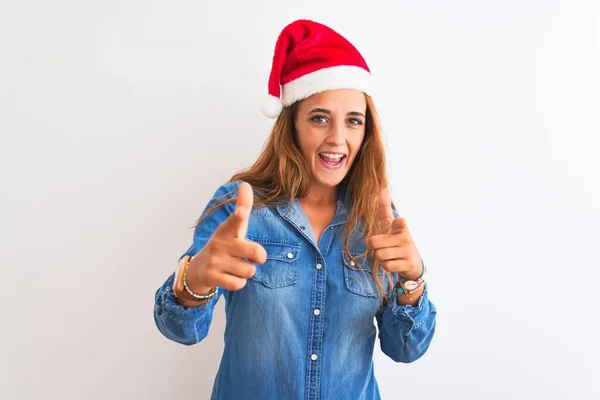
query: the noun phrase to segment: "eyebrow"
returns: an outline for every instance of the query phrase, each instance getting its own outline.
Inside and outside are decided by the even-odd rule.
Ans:
[[[315,108],[309,112],[309,114],[316,113],[322,113],[330,115],[331,113],[331,111],[327,109],[321,108]],[[362,113],[357,111],[350,111],[352,112],[348,112],[347,115],[354,116],[360,116],[364,117],[366,116]]]

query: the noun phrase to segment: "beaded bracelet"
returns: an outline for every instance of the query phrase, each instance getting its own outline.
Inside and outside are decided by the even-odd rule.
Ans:
[[[204,300],[212,298],[217,292],[218,290],[217,286],[214,286],[207,294],[201,295],[198,294],[194,292],[188,287],[186,278],[187,276],[187,270],[191,260],[191,258],[189,258],[186,263],[183,274],[183,284],[186,291],[194,298]]]

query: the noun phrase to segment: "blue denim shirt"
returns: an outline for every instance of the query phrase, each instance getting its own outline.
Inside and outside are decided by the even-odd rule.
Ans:
[[[206,337],[211,323],[214,307],[222,294],[225,299],[226,325],[224,335],[224,351],[214,384],[211,399],[287,399],[380,399],[372,358],[377,334],[375,320],[382,351],[396,362],[409,363],[421,357],[428,348],[435,330],[436,309],[429,299],[427,286],[416,307],[398,305],[395,293],[391,305],[385,302],[380,308],[369,260],[359,259],[365,273],[343,252],[341,229],[346,220],[343,187],[338,198],[336,215],[316,244],[310,223],[297,200],[272,207],[252,208],[246,238],[261,244],[268,254],[266,262],[257,266],[256,273],[241,291],[229,291],[220,289],[203,311],[200,307],[185,307],[176,303],[172,289],[174,274],[156,291],[154,313],[156,325],[164,336],[176,342],[187,345],[198,343]],[[196,254],[209,239],[212,233],[234,210],[235,202],[221,207],[195,228],[193,244],[182,256]],[[207,209],[219,200],[236,194],[240,181],[223,184],[208,204]],[[364,238],[350,252],[357,255],[366,249]],[[382,283],[387,284],[382,272]]]

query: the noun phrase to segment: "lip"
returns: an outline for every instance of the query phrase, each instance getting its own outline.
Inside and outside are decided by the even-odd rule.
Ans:
[[[343,168],[345,165],[348,157],[346,156],[343,157],[341,162],[337,165],[332,165],[323,160],[320,156],[317,155],[317,157],[322,166],[327,169],[331,170],[335,170]]]

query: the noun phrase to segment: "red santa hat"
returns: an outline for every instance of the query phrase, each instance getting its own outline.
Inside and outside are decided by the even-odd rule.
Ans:
[[[278,117],[284,106],[288,106],[298,101],[320,92],[337,89],[356,89],[371,95],[372,87],[371,73],[364,59],[355,47],[346,39],[338,33],[325,25],[309,20],[296,20],[284,28],[277,39],[268,86],[268,97],[261,107],[263,113],[270,118]]]

